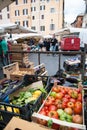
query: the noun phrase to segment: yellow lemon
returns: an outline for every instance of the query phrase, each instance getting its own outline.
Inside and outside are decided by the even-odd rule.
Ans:
[[[32,94],[39,95],[37,96],[41,95],[42,92],[40,90],[37,90]]]
[[[18,108],[13,108],[14,112],[19,114],[20,112]]]
[[[12,112],[12,108],[8,106],[7,109],[7,111]]]

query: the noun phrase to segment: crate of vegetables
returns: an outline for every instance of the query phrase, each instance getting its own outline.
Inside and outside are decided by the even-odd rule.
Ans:
[[[8,96],[10,94],[17,90],[23,82],[18,80],[4,79],[0,84],[0,101],[8,102],[9,101]]]
[[[73,88],[59,85],[58,86],[55,82],[51,90],[37,113],[35,111],[32,116],[33,121],[34,121],[42,125],[48,126],[48,127],[60,130],[66,130],[64,129],[71,130],[75,130],[75,129],[79,130],[81,129],[86,130],[86,128],[84,118],[84,105],[83,94],[81,90],[82,89],[77,88]]]
[[[31,116],[33,112],[38,110],[42,103],[42,100],[45,95],[46,92],[43,86],[43,82],[42,81],[38,81],[36,82],[35,82],[31,84],[26,86],[25,84],[20,85],[20,89],[19,89],[13,93],[11,94],[9,94],[9,101],[8,103],[2,102],[0,102],[0,113],[2,118],[0,119],[7,124],[13,116],[15,116],[26,120],[31,121]]]

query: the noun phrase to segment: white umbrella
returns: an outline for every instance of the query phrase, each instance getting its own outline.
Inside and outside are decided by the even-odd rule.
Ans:
[[[1,27],[5,28],[4,29],[4,33],[12,33],[10,34],[14,33],[12,34],[17,33],[38,33],[35,31],[22,26],[15,24],[3,24],[1,25],[0,26]]]

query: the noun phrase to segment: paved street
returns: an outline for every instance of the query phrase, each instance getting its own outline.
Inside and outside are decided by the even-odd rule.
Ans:
[[[48,75],[50,76],[55,74],[59,68],[59,55],[58,54],[55,56],[54,57],[51,53],[50,55],[45,54],[41,54],[40,57],[40,63],[44,63],[47,71],[48,71]],[[36,54],[31,54],[33,53],[29,54],[29,61],[34,62],[34,66],[37,66],[38,64],[38,55]],[[61,69],[65,69],[63,68],[63,64],[65,60],[73,57],[74,58],[78,56],[73,55],[75,56],[61,55],[61,59],[60,64]],[[0,79],[4,78],[3,72],[0,68]],[[0,62],[0,67],[2,67],[2,65]]]
[[[40,63],[44,63],[48,72],[48,76],[49,74],[50,76],[55,74],[59,68],[59,55],[58,54],[55,56],[54,57],[51,53],[50,55],[45,54],[41,54]],[[63,69],[64,69],[63,66],[63,64],[66,59],[78,57],[74,55],[69,56],[67,55],[61,55],[60,68]],[[33,62],[34,62],[35,67],[37,64],[38,66],[38,58],[37,54],[30,54],[29,56],[29,60]]]

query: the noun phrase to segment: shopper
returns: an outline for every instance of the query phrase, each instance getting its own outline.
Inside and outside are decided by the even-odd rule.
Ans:
[[[42,51],[42,49],[44,45],[44,43],[42,37],[39,41],[39,42],[38,46],[39,44],[39,50]]]
[[[7,53],[8,49],[8,44],[4,37],[2,37],[0,41],[0,45],[1,51],[0,49],[1,53],[1,59],[3,66],[6,66],[8,63],[8,57]]]
[[[51,40],[51,44],[50,51],[56,51],[56,45],[58,42],[56,38],[55,39],[55,34],[54,34],[52,39]],[[53,55],[54,55],[54,54],[53,53]]]

